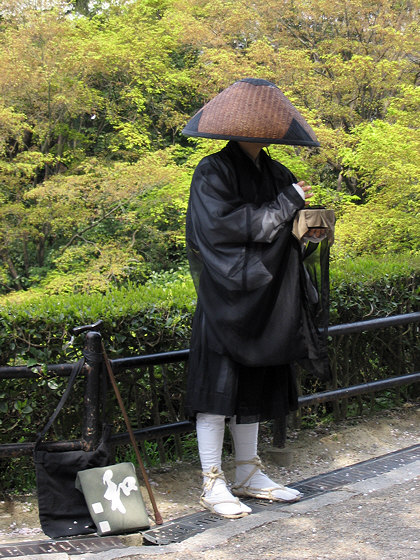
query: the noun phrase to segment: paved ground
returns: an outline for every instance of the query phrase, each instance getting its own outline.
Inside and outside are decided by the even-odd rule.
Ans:
[[[64,553],[21,557],[30,560],[111,560],[117,559],[136,560],[159,558],[165,560],[326,560],[418,560],[420,556],[420,493],[419,489],[420,471],[420,460],[369,479],[344,486],[339,489],[274,511],[264,511],[239,520],[227,521],[222,526],[213,528],[180,543],[163,546],[147,546],[70,556]]]
[[[101,560],[110,560],[114,558],[128,558],[138,560],[150,557],[158,557],[167,560],[263,560],[267,559],[298,560],[328,560],[418,560],[420,556],[420,494],[419,490],[420,466],[418,462],[366,481],[357,483],[276,512],[264,512],[239,520],[227,522],[224,527],[212,529],[179,544],[166,547],[144,547],[144,550],[121,553],[101,553]],[[79,560],[91,560],[94,555],[83,555]]]
[[[420,560],[420,501],[419,497],[420,461],[400,465],[388,472],[369,478],[276,510],[265,510],[240,520],[226,521],[180,543],[163,546],[139,546],[110,551],[75,555],[53,552],[44,555],[18,556],[19,560],[138,560],[152,558],[167,560],[316,560],[320,559],[349,560]],[[284,482],[301,480],[408,447],[420,444],[418,409],[412,408],[363,421],[314,433],[300,433],[299,438],[290,442],[295,458],[294,465],[287,469],[279,467],[278,472]],[[165,520],[177,519],[200,509],[197,505],[196,466],[186,469],[186,464],[160,474],[153,472],[160,505],[167,496]],[[32,505],[26,502],[10,511],[0,511],[4,529],[0,543],[36,540],[47,537],[40,532],[37,517]],[[174,478],[178,481],[181,493],[173,495]],[[276,475],[276,466],[270,464],[270,473]],[[132,544],[138,544],[138,536],[132,535]]]

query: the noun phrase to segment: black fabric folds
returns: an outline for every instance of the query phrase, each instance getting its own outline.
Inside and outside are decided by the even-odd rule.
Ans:
[[[91,517],[83,494],[75,488],[77,473],[82,470],[105,466],[110,463],[110,452],[103,442],[96,450],[89,452],[81,450],[56,452],[37,450],[34,455],[36,473],[39,514],[40,521],[43,532],[53,538],[95,533],[96,529]]]
[[[291,363],[317,356],[318,333],[314,333],[314,322],[308,323],[309,304],[307,298],[314,286],[302,286],[312,281],[304,270],[301,244],[291,235],[292,221],[297,211],[304,207],[304,201],[292,184],[296,179],[288,169],[261,151],[258,166],[245,154],[236,142],[230,142],[223,150],[202,160],[194,173],[187,216],[187,243],[190,266],[198,296],[191,341],[186,406],[188,415],[194,416],[198,412],[208,412],[230,416],[237,414],[237,422],[251,422],[278,417],[297,407],[296,389]]]
[[[327,238],[317,244],[309,242],[305,248],[303,256],[303,272],[302,277],[309,274],[310,280],[302,283],[302,289],[306,295],[305,300],[307,304],[304,309],[306,319],[304,323],[307,339],[312,341],[308,346],[308,356],[298,362],[305,370],[323,381],[328,381],[332,377],[329,363],[327,342],[329,318],[329,262],[330,244]],[[310,294],[308,287],[313,290]]]

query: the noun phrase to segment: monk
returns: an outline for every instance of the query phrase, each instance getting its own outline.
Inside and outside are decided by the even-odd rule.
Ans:
[[[300,498],[300,492],[272,481],[263,471],[257,452],[259,422],[284,417],[297,407],[297,393],[293,363],[317,355],[315,328],[310,316],[310,279],[303,266],[302,245],[291,233],[295,215],[306,206],[313,195],[311,186],[295,177],[285,166],[271,158],[265,150],[270,143],[290,143],[306,145],[319,145],[312,130],[300,114],[273,83],[262,80],[248,79],[237,82],[222,92],[193,117],[184,130],[183,134],[231,140],[222,150],[203,159],[196,168],[192,179],[187,217],[187,245],[189,262],[198,297],[192,332],[186,400],[186,413],[195,419],[203,480],[201,504],[212,512],[228,518],[239,518],[250,513],[252,509],[238,499],[245,496],[292,503]],[[228,422],[234,444],[236,464],[236,480],[230,489],[221,468],[225,422]],[[324,230],[314,228],[306,234],[316,242],[324,236]]]

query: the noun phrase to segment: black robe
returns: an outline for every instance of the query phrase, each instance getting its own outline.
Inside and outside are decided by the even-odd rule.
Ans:
[[[307,278],[302,263],[302,250],[300,244],[291,234],[293,218],[298,210],[304,207],[304,201],[292,184],[296,179],[288,169],[261,151],[258,168],[235,141],[230,143],[221,151],[203,159],[197,167],[192,180],[187,219],[187,244],[190,267],[198,295],[191,340],[185,412],[190,416],[203,412],[232,416],[236,413],[238,422],[252,422],[281,417],[297,407],[297,395],[291,364],[298,360],[316,356],[316,334],[308,323]]]

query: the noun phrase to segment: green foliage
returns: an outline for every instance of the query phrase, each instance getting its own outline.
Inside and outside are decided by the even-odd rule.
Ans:
[[[385,260],[369,257],[341,260],[332,265],[330,314],[331,324],[342,323],[415,311],[419,307],[420,293],[418,289],[418,276],[420,268],[420,262],[418,258],[412,258],[408,255],[389,257]]]
[[[0,491],[3,498],[6,495],[21,495],[33,492],[36,487],[36,477],[35,470],[33,466],[33,461],[28,459],[28,457],[15,457],[17,458],[0,459]]]
[[[119,333],[125,337],[124,349],[119,348],[118,352],[135,353],[145,353],[155,350],[169,350],[174,347],[179,347],[188,337],[183,338],[187,326],[182,324],[184,320],[189,321],[195,302],[195,293],[188,273],[181,269],[169,271],[161,275],[153,274],[149,280],[143,287],[132,284],[109,290],[105,293],[98,295],[94,291],[90,294],[85,293],[52,295],[46,299],[43,290],[28,292],[19,292],[0,301],[0,352],[4,364],[26,364],[29,356],[37,359],[39,364],[49,363],[71,359],[74,354],[73,347],[65,348],[72,328],[78,325],[91,323],[100,318],[104,321],[104,337],[114,337]]]
[[[71,327],[101,318],[105,321],[104,335],[113,355],[125,355],[187,347],[195,295],[189,276],[182,268],[185,261],[184,226],[190,177],[201,158],[223,147],[221,141],[184,138],[180,133],[186,122],[205,102],[235,80],[253,76],[274,81],[309,121],[321,143],[321,150],[271,145],[269,153],[315,187],[313,202],[333,208],[337,214],[336,241],[333,247],[331,319],[336,323],[412,310],[418,305],[419,198],[417,61],[418,13],[414,2],[314,0],[237,2],[233,0],[135,0],[131,2],[3,0],[0,10],[0,311],[0,350],[3,364],[42,364],[75,360],[80,354],[80,345],[67,346]],[[40,375],[33,382],[7,382],[0,398],[4,431],[27,439],[44,419],[45,405],[57,402],[64,383]],[[355,382],[389,374],[398,363],[413,363],[414,336],[405,343],[397,330],[381,338],[351,339],[350,346],[332,350],[338,364],[355,361]],[[129,413],[140,423],[149,423],[153,413],[152,379],[142,370],[127,388],[147,403],[142,414],[133,406]],[[179,367],[157,370],[155,383],[162,390],[169,375],[177,396],[185,372]],[[74,433],[80,414],[76,398],[55,434]],[[354,379],[346,369],[337,372],[343,384]],[[27,485],[23,462],[15,461],[23,476],[16,484]],[[159,446],[149,450],[152,457],[163,453]],[[182,410],[181,396],[172,415]]]
[[[393,254],[410,250],[415,254],[420,248],[420,240],[418,224],[420,215],[420,187],[418,181],[420,170],[419,162],[420,142],[417,135],[412,134],[412,128],[399,124],[376,121],[355,128],[353,133],[355,138],[353,148],[342,149],[343,163],[347,168],[346,175],[358,177],[360,185],[364,187],[365,204],[356,206],[352,204],[347,205],[337,225],[337,244],[333,251],[337,256],[348,257],[360,255],[364,253],[377,254]]]
[[[238,78],[257,76],[277,83],[315,129],[323,147],[319,150],[273,146],[269,150],[302,179],[312,183],[317,194],[314,202],[334,207],[338,217],[335,255],[391,254],[400,251],[418,252],[418,177],[416,129],[418,124],[415,52],[417,21],[414,3],[370,2],[309,2],[257,1],[248,6],[232,1],[185,0],[116,2],[38,2],[3,1],[0,39],[0,294],[43,286],[50,293],[86,290],[102,292],[115,283],[146,281],[150,271],[166,269],[184,260],[184,218],[190,177],[200,158],[222,147],[219,141],[188,140],[179,134],[188,118],[207,100]],[[72,260],[72,271],[64,272],[62,262],[69,248],[81,248],[79,264]]]

